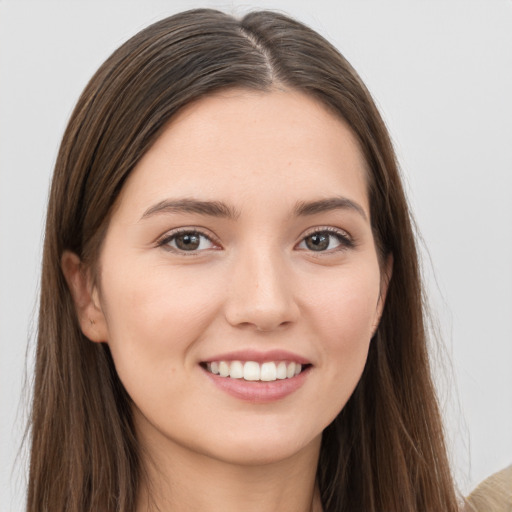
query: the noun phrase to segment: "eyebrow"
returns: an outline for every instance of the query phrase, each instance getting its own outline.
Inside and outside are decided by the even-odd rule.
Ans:
[[[188,198],[181,199],[169,199],[161,201],[145,211],[141,218],[141,220],[152,216],[159,213],[191,213],[234,220],[240,217],[241,212],[221,201],[207,201]],[[335,197],[306,202],[302,201],[297,202],[293,210],[293,214],[298,217],[309,216],[324,212],[336,210],[351,210],[356,212],[363,217],[364,220],[368,220],[365,212],[361,205],[354,201],[344,197]]]
[[[336,197],[328,198],[310,202],[298,202],[295,207],[294,212],[295,216],[307,216],[334,210],[351,210],[356,212],[363,217],[364,220],[368,220],[367,216],[362,206],[356,202],[344,197],[338,196]]]
[[[219,201],[205,201],[187,198],[174,200],[168,199],[160,202],[146,210],[142,216],[141,220],[159,213],[194,213],[208,216],[226,218],[235,220],[240,216],[240,212],[224,203]]]

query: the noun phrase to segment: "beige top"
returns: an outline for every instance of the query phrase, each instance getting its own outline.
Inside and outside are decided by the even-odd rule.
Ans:
[[[482,482],[467,498],[464,512],[512,512],[512,465],[494,474]]]

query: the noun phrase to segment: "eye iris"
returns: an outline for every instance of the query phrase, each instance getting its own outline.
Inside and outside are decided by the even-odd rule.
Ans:
[[[310,236],[306,238],[306,244],[308,248],[314,251],[319,251],[327,249],[329,245],[329,235],[321,233],[317,233]]]
[[[194,250],[198,248],[200,244],[200,235],[192,233],[183,234],[176,237],[175,242],[176,240],[176,245],[179,249],[186,250]]]

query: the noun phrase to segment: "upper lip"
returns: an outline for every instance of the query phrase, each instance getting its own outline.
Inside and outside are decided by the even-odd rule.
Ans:
[[[312,363],[309,360],[295,353],[283,350],[277,349],[266,351],[249,350],[241,350],[217,354],[204,360],[203,362],[222,361],[253,361],[259,363],[281,361],[296,362],[304,365]]]

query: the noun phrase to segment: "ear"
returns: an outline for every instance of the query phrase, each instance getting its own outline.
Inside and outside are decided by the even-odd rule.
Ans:
[[[375,334],[379,325],[386,299],[388,288],[392,277],[393,269],[393,255],[390,253],[386,258],[382,265],[381,270],[381,275],[380,290],[379,297],[377,305],[376,314],[374,323],[372,327],[372,339]]]
[[[79,257],[74,253],[70,251],[64,251],[61,260],[61,267],[66,280],[74,302],[80,326],[83,333],[88,339],[94,342],[104,342],[108,340],[108,331],[105,317],[101,308],[97,286],[92,281],[91,275],[90,271],[85,269]]]

